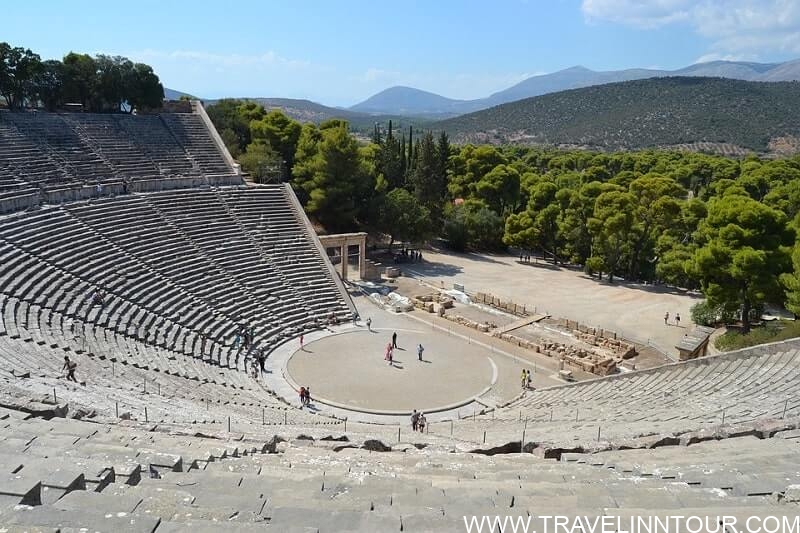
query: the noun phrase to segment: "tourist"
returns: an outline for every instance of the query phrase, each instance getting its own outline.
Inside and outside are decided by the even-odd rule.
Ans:
[[[306,406],[309,406],[311,402],[310,386],[306,386],[305,389],[305,402]]]
[[[372,332],[371,331],[371,327],[372,321],[371,317],[368,317],[367,321],[366,319],[366,324],[368,328],[368,331]]]
[[[305,387],[301,387],[299,393],[300,400],[301,404],[301,408],[305,405],[306,395],[306,391]]]
[[[530,369],[528,369],[527,372],[526,384],[528,389],[530,389],[532,386],[532,377]]]
[[[675,322],[678,327],[680,326],[680,314],[678,313],[676,313],[675,318]]]
[[[235,332],[233,343],[233,347],[234,349],[238,349],[241,341],[241,337],[238,331],[236,334]]]
[[[420,412],[417,425],[420,433],[424,433],[425,428],[427,423],[425,416],[423,412]]]
[[[75,370],[78,364],[73,361],[71,361],[69,357],[65,356],[64,358],[65,362],[63,366],[62,371],[66,371],[67,375],[66,374],[66,379],[74,382],[78,382],[75,376]]]
[[[669,316],[669,312],[666,312],[664,316],[664,324],[667,325],[668,325]]]
[[[416,410],[415,408],[411,416],[411,423],[412,431],[416,432],[418,428],[418,425],[419,415]]]
[[[419,361],[422,361],[423,359],[424,346],[420,343],[418,346],[417,350],[418,352],[418,357]]]
[[[353,325],[356,326],[358,325],[359,315],[356,311],[353,315]]]
[[[397,348],[397,333],[395,332],[393,332],[392,337],[392,346],[393,348]]]
[[[524,389],[526,388],[527,380],[527,374],[526,369],[523,368],[521,374],[521,388]]]
[[[300,348],[302,350],[304,350],[304,336],[302,333],[299,338]]]
[[[263,349],[261,349],[258,354],[258,362],[260,369],[261,374],[265,374],[265,365],[266,355]]]

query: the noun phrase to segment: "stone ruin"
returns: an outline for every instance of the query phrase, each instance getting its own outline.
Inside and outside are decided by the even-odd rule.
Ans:
[[[438,293],[428,293],[430,294],[416,295],[411,298],[414,307],[430,313],[435,313],[440,316],[444,316],[444,310],[453,308],[454,303],[452,298],[444,294]]]
[[[493,336],[522,347],[562,361],[567,365],[597,375],[604,376],[616,373],[618,360],[610,354],[594,352],[584,348],[555,342],[544,342],[538,343],[507,333],[497,333]]]

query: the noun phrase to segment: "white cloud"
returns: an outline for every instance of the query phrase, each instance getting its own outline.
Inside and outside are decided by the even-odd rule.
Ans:
[[[177,50],[169,51],[146,49],[138,51],[134,51],[123,54],[136,60],[147,61],[159,60],[186,61],[224,67],[237,67],[248,66],[252,67],[265,66],[278,66],[292,68],[305,68],[310,66],[310,62],[285,58],[273,51],[269,51],[259,54],[222,54],[192,50]]]
[[[644,29],[652,29],[675,23],[688,24],[696,33],[710,41],[710,49],[701,59],[742,58],[755,59],[766,53],[800,54],[800,2],[795,0],[654,0],[645,2],[633,0],[583,0],[581,9],[588,22],[606,21]]]
[[[635,0],[583,0],[581,8],[586,19],[591,22],[600,21],[608,21],[645,29],[655,28],[668,24],[685,20],[689,18],[689,9],[691,2],[687,0],[653,0],[644,2]]]

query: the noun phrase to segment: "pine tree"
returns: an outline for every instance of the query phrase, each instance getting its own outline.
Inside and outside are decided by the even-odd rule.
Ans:
[[[401,141],[398,146],[399,152],[401,172],[401,175],[406,176],[407,164],[407,160],[405,152],[406,150],[405,139],[405,135],[403,132],[401,139]]]

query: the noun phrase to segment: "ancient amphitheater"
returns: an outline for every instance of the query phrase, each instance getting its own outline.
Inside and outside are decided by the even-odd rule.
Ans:
[[[200,107],[153,115],[132,116],[0,112],[0,443],[0,531],[274,531],[287,532],[480,531],[519,531],[503,519],[522,519],[530,531],[591,531],[598,518],[622,521],[607,531],[667,531],[647,528],[640,521],[664,520],[675,531],[800,531],[800,342],[791,341],[565,385],[538,388],[488,408],[440,409],[424,433],[411,433],[403,413],[330,404],[300,410],[293,398],[295,384],[284,372],[301,334],[308,337],[311,355],[318,341],[336,352],[366,343],[363,323],[353,326],[354,300],[336,273],[290,188],[283,185],[247,185]],[[480,361],[482,345],[467,339],[451,339],[465,347],[456,356]],[[77,363],[77,383],[63,379],[64,356]],[[251,375],[258,353],[268,355],[266,376]],[[493,372],[488,365],[470,386],[480,391]],[[367,308],[369,300],[356,298],[361,312],[393,320]],[[458,366],[480,367],[455,359],[450,381],[459,380]],[[244,327],[253,342],[236,339]],[[438,378],[433,386],[448,389],[448,380]],[[406,365],[417,357],[409,346]],[[571,529],[577,519],[586,529]]]

